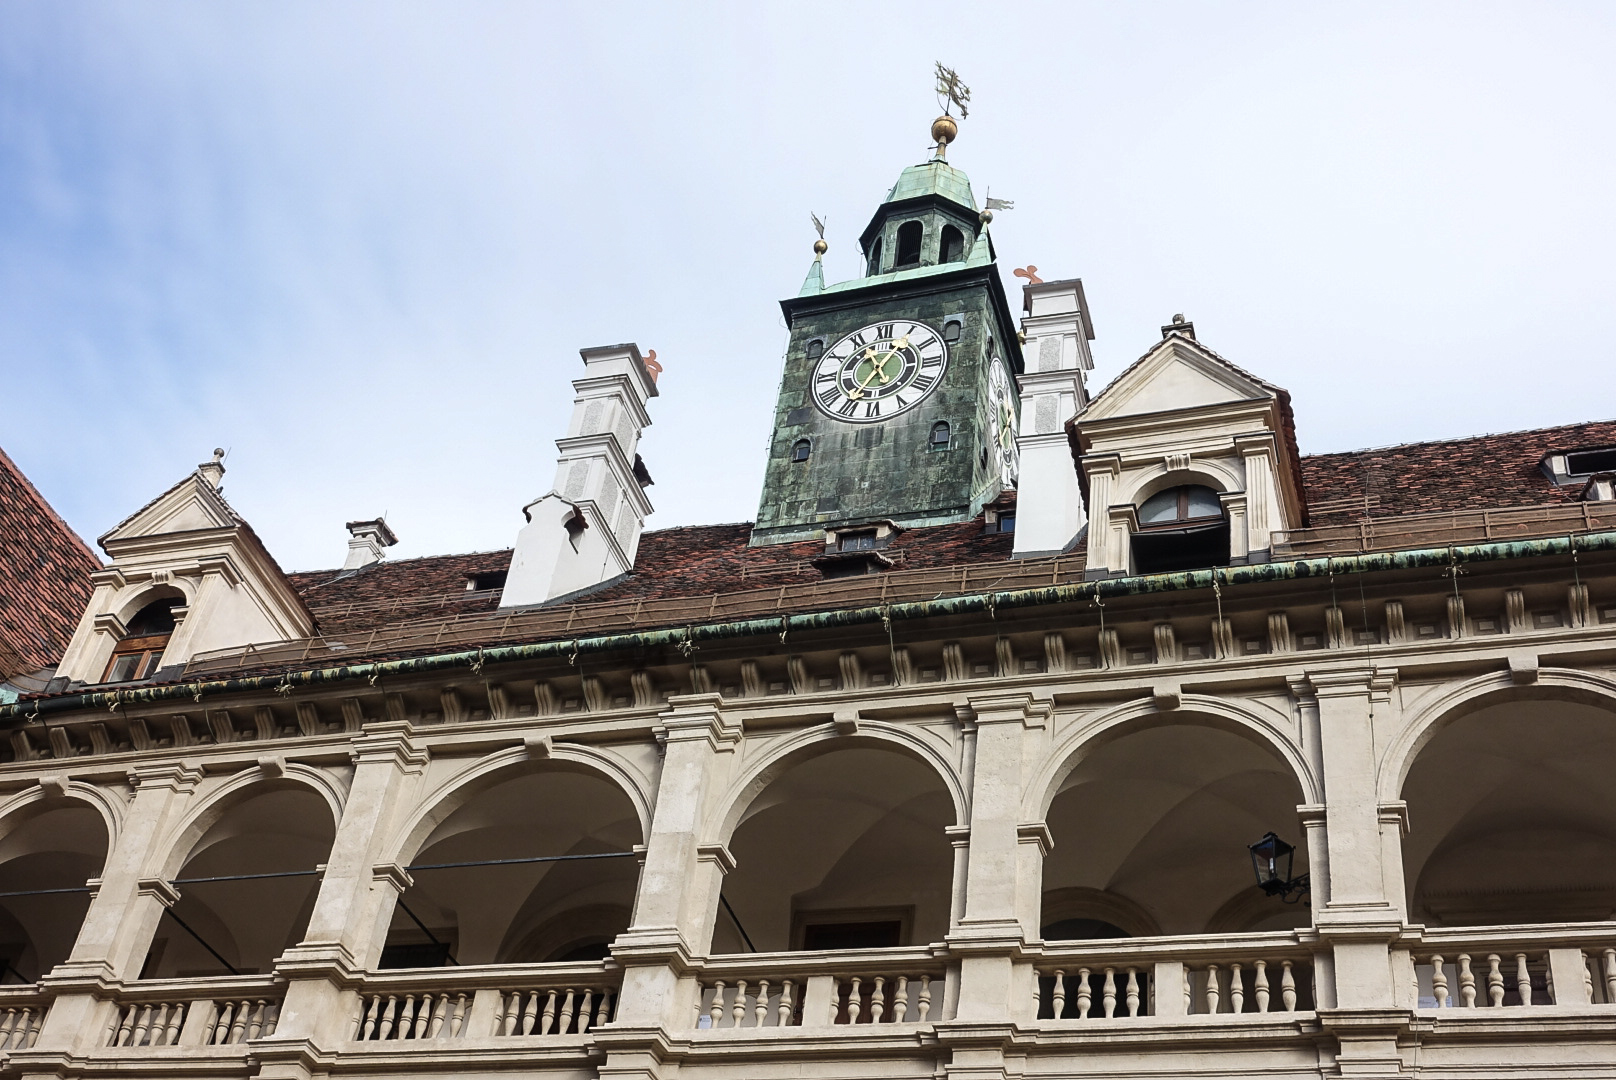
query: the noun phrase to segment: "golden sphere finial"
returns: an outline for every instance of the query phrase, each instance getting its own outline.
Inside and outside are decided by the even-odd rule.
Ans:
[[[937,143],[940,156],[957,136],[958,132],[958,124],[951,116],[946,113],[933,121],[931,128],[931,138]]]
[[[822,256],[828,249],[828,243],[822,239],[817,239],[812,246],[816,256]]]
[[[982,225],[986,226],[992,222],[994,216],[992,210],[984,210],[979,213],[979,219]]]

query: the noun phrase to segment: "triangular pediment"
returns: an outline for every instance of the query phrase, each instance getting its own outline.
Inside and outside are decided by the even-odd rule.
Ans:
[[[1123,372],[1093,400],[1080,416],[1080,423],[1128,416],[1181,411],[1237,402],[1274,399],[1278,392],[1183,335],[1174,333]]]
[[[193,473],[144,506],[100,538],[102,546],[119,541],[160,535],[211,529],[234,527],[242,523],[212,485],[198,473]]]

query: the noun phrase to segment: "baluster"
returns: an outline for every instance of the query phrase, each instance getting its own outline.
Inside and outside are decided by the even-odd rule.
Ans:
[[[135,1006],[127,1006],[122,1011],[122,1019],[114,1033],[111,1045],[116,1046],[122,1046],[127,1045],[127,1041],[132,1030]]]
[[[540,1023],[535,1034],[544,1035],[552,1033],[556,1015],[558,995],[557,990],[552,989],[547,993]]]
[[[274,1035],[278,1025],[279,1003],[271,1002],[267,1006],[264,1027],[260,1036],[267,1038]]]
[[[861,977],[855,976],[851,980],[851,987],[849,997],[849,1024],[855,1024],[859,1023],[859,1017],[863,1010],[862,996],[860,991]]]
[[[1597,1002],[1590,960],[1585,953],[1583,957],[1583,975],[1586,999],[1591,1003]],[[1554,992],[1552,976],[1552,965],[1547,970],[1547,978],[1552,1004],[1557,1000]]]
[[[872,990],[871,1009],[871,1024],[881,1024],[885,1009],[884,990],[885,976],[876,976]]]
[[[594,990],[590,988],[585,988],[582,994],[578,1011],[577,1033],[584,1034],[589,1030],[593,1014],[592,1009]]]
[[[1218,982],[1218,965],[1208,965],[1206,980],[1206,996],[1209,1014],[1216,1014],[1219,1010],[1221,991]]]
[[[922,988],[918,1000],[918,1021],[924,1023],[927,1019],[931,1004],[930,975],[922,977]]]
[[[236,1016],[232,1025],[230,1043],[233,1045],[240,1044],[244,1039],[251,1002],[243,1001],[237,1005]]]
[[[1193,1011],[1192,1005],[1193,1001],[1192,970],[1186,967],[1183,982],[1184,1010],[1185,1015],[1190,1015]]]
[[[148,1005],[142,1007],[135,1025],[131,1045],[138,1046],[144,1045],[149,1028],[150,1019],[152,1014],[152,1007]]]
[[[1466,953],[1462,953],[1458,956],[1461,1007],[1470,1008],[1475,1007],[1476,991],[1474,974],[1471,968],[1471,957]]]
[[[576,1033],[578,1030],[576,1024],[578,1009],[573,988],[567,988],[560,1012],[560,1019],[556,1034]]]
[[[168,1003],[162,1003],[157,1006],[150,1030],[149,1045],[158,1046],[164,1045],[168,1026],[168,1016],[170,1007]]]
[[[764,1027],[768,1011],[769,985],[768,980],[761,980],[758,987],[755,1005],[754,1027]]]
[[[164,1045],[175,1045],[185,1017],[186,1006],[182,1004],[175,1004],[172,1008],[164,1041]]]
[[[361,997],[361,1013],[358,1037],[358,1041],[368,1041],[376,1025],[379,997],[373,995],[367,1000]]]
[[[1292,960],[1282,960],[1282,978],[1281,982],[1283,1006],[1286,1012],[1294,1012],[1296,1007],[1297,993]]]
[[[454,1038],[460,1035],[465,1018],[466,998],[465,993],[459,993],[457,997],[449,1023],[449,1037]]]
[[[1517,967],[1516,974],[1516,983],[1521,1005],[1532,1005],[1532,989],[1526,954],[1519,952],[1516,956]]]
[[[231,1003],[227,1002],[215,1002],[213,1006],[214,1012],[209,1041],[210,1045],[224,1045],[228,1035],[233,1009]]]
[[[411,1007],[406,1010],[411,1021],[406,1032],[402,1033],[401,1037],[419,1040],[424,1038],[430,1019],[433,1000],[433,994],[422,994],[418,1003],[412,1003]]]
[[[1103,995],[1103,1017],[1108,1018],[1114,1017],[1117,997],[1117,989],[1115,979],[1115,969],[1107,966],[1104,970],[1104,980],[1102,989]]]
[[[1137,968],[1131,967],[1128,970],[1125,999],[1127,1011],[1126,1015],[1131,1017],[1139,1015],[1140,991],[1137,975]]]
[[[37,1040],[42,1020],[42,1013],[37,1013],[31,1008],[25,1008],[23,1012],[26,1029],[22,1049],[32,1048]]]
[[[748,984],[746,980],[737,981],[731,1012],[732,1018],[732,1027],[739,1028],[743,1027],[746,1010],[745,998]]]
[[[241,1041],[246,1041],[256,1037],[256,1033],[261,1026],[261,1012],[263,1003],[261,1000],[255,1003],[251,1002],[242,1002],[243,1026]]]
[[[783,983],[781,996],[777,1014],[777,1026],[783,1027],[789,1026],[792,1018],[794,1006],[793,996],[794,988],[794,980],[786,979]]]
[[[610,1005],[611,991],[607,989],[602,989],[596,1012],[593,1026],[598,1027],[610,1021]]]
[[[1431,963],[1433,968],[1432,981],[1432,989],[1437,1008],[1448,1008],[1449,994],[1449,988],[1444,966],[1444,959],[1440,954],[1436,954],[1431,957]]]
[[[1092,1001],[1092,993],[1090,983],[1090,968],[1080,968],[1078,976],[1077,1015],[1080,1020],[1089,1018]]]
[[[427,995],[425,1008],[423,1008],[424,1022],[418,1024],[419,1037],[431,1040],[437,1039],[446,1019],[448,1004],[448,994],[439,994]]]
[[[1492,1007],[1501,1007],[1504,995],[1503,978],[1500,963],[1500,958],[1498,954],[1489,954],[1488,959],[1489,968],[1487,979],[1489,1000]]]
[[[1265,1013],[1270,1009],[1271,990],[1266,960],[1256,960],[1254,967],[1254,988],[1256,1003],[1256,1012]]]
[[[714,983],[713,997],[709,1009],[709,1028],[716,1029],[720,1027],[723,1010],[723,995],[726,983],[719,981]]]
[[[540,1001],[544,991],[534,990],[530,994],[523,1012],[522,1022],[517,1032],[522,1035],[537,1034],[542,1035],[544,1031],[544,1023],[548,1023],[548,1016],[554,1006],[555,994],[553,990],[548,992],[548,1004],[546,1008],[546,1017],[543,1023],[540,1022]]]
[[[389,995],[382,1014],[382,1018],[379,1027],[378,1041],[387,1041],[391,1039],[396,1021],[398,1002],[396,995]],[[222,1020],[221,1025],[227,1032],[228,1028],[227,1022]]]
[[[1606,948],[1603,952],[1603,974],[1606,994],[1604,1003],[1616,1003],[1616,948]]]
[[[1066,998],[1065,977],[1064,971],[1057,968],[1054,974],[1054,981],[1052,989],[1052,1019],[1060,1019],[1063,1012]]]
[[[908,1003],[908,976],[899,976],[894,997],[893,1018],[893,1023],[903,1023],[907,1015]]]
[[[18,1031],[19,1017],[15,1008],[11,1008],[6,1011],[5,1017],[0,1020],[0,1050],[11,1048],[13,1036]],[[116,1025],[116,1015],[113,1029],[107,1045],[115,1045],[118,1032]]]
[[[1231,1012],[1238,1015],[1244,1011],[1244,1001],[1245,995],[1242,977],[1242,966],[1238,963],[1233,963],[1230,970],[1230,992]]]

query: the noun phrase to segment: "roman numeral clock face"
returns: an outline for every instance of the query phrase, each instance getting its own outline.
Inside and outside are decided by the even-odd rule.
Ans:
[[[940,335],[925,324],[906,320],[869,325],[845,337],[824,353],[813,370],[811,392],[817,407],[832,418],[850,423],[872,423],[887,420],[915,407],[937,387],[945,370],[949,353]]]

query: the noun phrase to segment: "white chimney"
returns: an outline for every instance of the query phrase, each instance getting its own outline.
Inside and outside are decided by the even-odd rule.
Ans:
[[[346,527],[350,534],[347,558],[341,570],[353,571],[380,561],[385,557],[385,549],[399,542],[384,520],[375,520],[348,522]]]
[[[519,532],[500,607],[538,604],[598,585],[632,569],[643,524],[653,509],[642,489],[652,482],[636,452],[641,433],[651,423],[645,405],[657,393],[655,351],[644,358],[633,343],[581,350],[586,375],[573,383],[577,395],[566,437],[556,442],[560,453],[553,490],[523,508],[529,523]]]
[[[1056,555],[1071,548],[1084,524],[1083,500],[1064,425],[1088,403],[1084,374],[1094,366],[1088,343],[1094,336],[1081,279],[1030,283],[1024,287],[1023,350],[1025,373],[1018,377],[1021,404],[1020,433],[1017,442],[1020,456],[1013,557]]]

